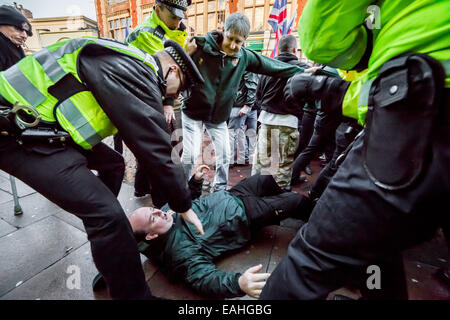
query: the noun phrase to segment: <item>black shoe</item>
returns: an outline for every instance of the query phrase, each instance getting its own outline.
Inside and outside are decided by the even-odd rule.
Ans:
[[[95,291],[102,290],[106,288],[106,283],[103,277],[99,272],[94,278],[92,282],[92,287],[94,292]]]
[[[307,165],[304,170],[307,175],[312,175],[312,173],[311,169],[309,165]]]

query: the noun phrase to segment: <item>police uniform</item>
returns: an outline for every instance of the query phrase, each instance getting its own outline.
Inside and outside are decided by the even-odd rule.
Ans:
[[[179,28],[175,30],[168,28],[162,20],[158,16],[155,9],[153,11],[151,17],[139,25],[134,28],[125,41],[131,46],[138,48],[150,54],[152,54],[163,49],[165,40],[171,40],[177,42],[180,46],[184,47],[186,39],[188,35],[186,31],[186,26],[181,22]],[[135,177],[134,187],[136,196],[142,196],[151,192],[153,201],[155,206],[159,207],[167,202],[166,192],[160,192],[159,188],[152,189],[148,178],[142,165],[138,161]],[[157,0],[155,5],[164,6],[175,15],[181,18],[185,19],[185,13],[190,2],[185,0]],[[174,105],[175,101],[171,99],[166,99],[163,105]],[[115,145],[122,147],[121,139],[115,136]],[[171,125],[175,127],[181,130],[181,125],[177,126]],[[177,120],[181,121],[181,113],[180,115]]]
[[[289,245],[287,253],[268,280],[261,294],[261,299],[324,299],[332,291],[354,281],[367,292],[367,267],[373,264],[379,266],[381,271],[381,290],[371,290],[371,296],[383,298],[407,298],[400,251],[432,238],[438,226],[448,226],[450,203],[447,196],[450,192],[450,178],[449,174],[450,152],[449,99],[450,75],[448,61],[450,54],[448,35],[450,31],[450,17],[441,13],[450,11],[450,2],[421,0],[411,1],[346,1],[334,2],[313,0],[308,1],[299,24],[301,46],[308,58],[335,67],[346,69],[369,69],[361,81],[347,82],[320,76],[294,76],[289,89],[294,96],[307,93],[321,100],[324,110],[342,109],[343,114],[357,119],[366,126],[362,135],[355,141],[351,150],[318,202],[308,223],[303,226]],[[380,21],[381,30],[363,25],[367,8],[376,4],[374,17]]]
[[[119,131],[127,145],[137,158],[149,168],[151,181],[169,193],[169,204],[176,212],[184,212],[192,206],[182,169],[172,162],[170,141],[163,115],[161,98],[165,93],[165,86],[159,61],[148,54],[114,41],[91,38],[81,38],[54,44],[23,59],[19,63],[0,74],[0,105],[17,104],[28,106],[40,115],[41,121],[36,129],[49,128],[69,133],[70,139],[68,143],[39,141],[27,142],[23,136],[27,131],[10,132],[8,136],[1,137],[0,168],[22,180],[51,201],[82,219],[91,244],[93,259],[99,271],[106,279],[111,297],[117,299],[138,299],[151,297],[150,289],[146,283],[132,229],[116,196],[118,192],[101,176],[97,177],[92,172],[112,154],[116,153],[101,143],[102,139]],[[178,64],[186,76],[186,80],[196,79],[195,66],[184,61],[189,58],[178,45],[168,42],[166,50]],[[2,135],[8,134],[1,127]]]

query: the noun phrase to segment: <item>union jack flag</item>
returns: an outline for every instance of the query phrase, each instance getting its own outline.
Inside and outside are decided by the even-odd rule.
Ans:
[[[271,54],[271,59],[278,55],[278,43],[281,36],[285,35],[290,33],[292,26],[296,16],[296,12],[288,24],[287,19],[287,0],[275,0],[273,7],[271,11],[268,19],[268,23],[272,26],[273,29],[276,34],[276,42],[275,47]]]

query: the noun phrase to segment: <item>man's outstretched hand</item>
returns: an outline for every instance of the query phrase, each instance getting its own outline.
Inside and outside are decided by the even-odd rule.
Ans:
[[[189,209],[189,210],[183,213],[181,213],[182,216],[187,222],[192,223],[200,234],[203,235],[204,233],[203,227],[201,222],[195,212],[191,209]]]
[[[206,165],[200,165],[195,171],[195,172],[194,176],[195,180],[201,180],[205,174],[209,172],[210,170],[210,168]]]
[[[238,281],[240,286],[241,290],[251,297],[255,298],[259,298],[260,294],[261,294],[262,290],[266,283],[266,281],[270,275],[270,273],[258,273],[262,268],[262,264],[255,266],[248,269],[240,276]]]

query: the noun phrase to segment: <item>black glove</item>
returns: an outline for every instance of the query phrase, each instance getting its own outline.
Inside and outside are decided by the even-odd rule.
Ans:
[[[317,75],[306,73],[298,73],[289,79],[284,89],[284,97],[285,101],[295,101],[303,103],[309,100],[321,101],[321,105],[320,110],[326,113],[335,111],[342,106],[342,102],[350,83],[339,78],[321,75]]]
[[[5,136],[14,135],[19,135],[22,131],[17,125],[14,119],[15,114],[12,113],[10,107],[0,105],[0,134]]]

